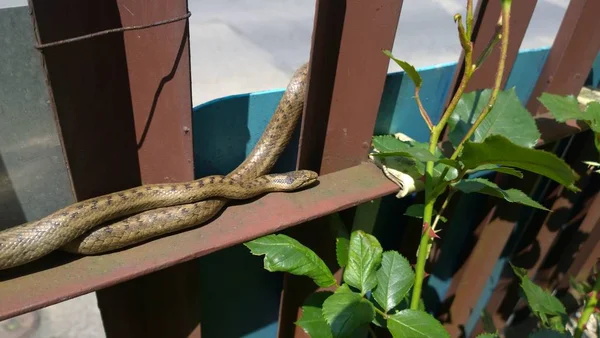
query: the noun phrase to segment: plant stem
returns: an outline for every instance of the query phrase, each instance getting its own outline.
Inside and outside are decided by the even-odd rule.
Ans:
[[[375,306],[374,307],[375,311],[381,315],[386,319],[389,317],[388,314],[382,311]]]
[[[456,193],[456,189],[450,189],[448,194],[443,203],[437,215],[436,216],[432,225],[432,229],[435,230],[438,222],[448,206],[451,199],[454,195]]]
[[[419,95],[420,89],[420,87],[415,87],[415,99],[417,103],[420,113],[422,117],[426,123],[430,131],[433,129],[433,124],[428,114],[423,106]]]
[[[485,119],[495,103],[499,91],[501,86],[507,56],[509,33],[509,25],[511,4],[511,0],[502,0],[502,25],[501,48],[501,55],[496,74],[495,81],[492,93],[488,102],[481,113],[456,148],[451,157],[453,160],[458,157],[464,147],[464,144],[468,141],[484,119]]]
[[[473,25],[473,0],[467,0],[467,4],[466,25],[466,33],[469,40],[471,40]]]
[[[429,233],[436,196],[432,196],[433,188],[433,174],[434,162],[427,162],[425,177],[425,205],[423,219],[423,230],[418,250],[417,262],[415,268],[415,281],[412,294],[410,308],[416,310],[419,304],[425,272],[425,266],[429,253],[428,249],[433,240]],[[472,41],[464,41],[467,35],[460,21],[460,15],[456,15],[455,19],[458,23],[459,37],[465,53],[464,64],[464,73],[459,86],[449,105],[438,123],[431,131],[429,143],[429,151],[434,154],[441,134],[464,92],[469,81],[475,69],[472,63]],[[507,54],[511,0],[502,0],[502,34],[501,38],[502,44],[501,55],[492,95],[489,102],[454,152],[451,159],[455,160],[461,152],[465,142],[470,138],[479,125],[487,115],[495,102],[501,84]],[[442,182],[449,168],[445,168],[440,180]],[[467,17],[467,26],[472,25],[472,18]]]
[[[432,196],[433,190],[433,174],[434,162],[427,162],[426,166],[425,183],[425,205],[423,219],[423,232],[421,237],[415,270],[415,282],[413,289],[410,308],[414,310],[418,308],[423,282],[425,275],[425,265],[428,255],[428,247],[432,239],[429,235],[429,228],[431,224],[434,205],[436,201],[436,197]],[[465,53],[464,62],[465,70],[457,91],[442,116],[438,124],[431,129],[429,144],[429,151],[434,154],[442,132],[455,109],[461,97],[472,74],[472,43],[466,39],[466,34],[462,24],[460,15],[459,14],[454,17],[458,24],[458,35]]]
[[[589,295],[589,297],[585,305],[584,310],[577,324],[575,332],[575,338],[581,338],[584,331],[585,331],[585,327],[590,317],[594,311],[598,302],[597,295],[598,297],[598,291],[600,291],[600,275],[596,276],[596,280],[594,285],[593,290]]]
[[[443,114],[437,126],[440,129],[439,134],[443,130],[447,122],[454,111],[458,103],[460,98],[464,92],[466,88],[467,84],[471,77],[473,72],[472,61],[472,45],[469,41],[468,47],[464,50],[465,54],[464,61],[464,73],[458,88],[454,96],[448,106],[446,110]]]
[[[494,36],[488,43],[488,44],[484,50],[484,51],[479,57],[474,66],[475,70],[479,68],[491,53],[498,42],[501,41],[502,33],[502,24],[500,20],[496,26],[496,30]]]

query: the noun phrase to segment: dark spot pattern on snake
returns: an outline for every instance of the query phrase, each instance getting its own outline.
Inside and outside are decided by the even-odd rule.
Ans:
[[[11,258],[27,252],[31,253],[28,259],[36,259],[63,246],[65,238],[71,238],[72,231],[82,231],[79,227],[92,227],[84,217],[106,221],[110,220],[98,216],[100,212],[110,212],[110,217],[127,216],[122,211],[139,213],[116,222],[96,228],[75,240],[81,243],[81,247],[72,248],[75,252],[88,253],[102,253],[105,249],[112,250],[137,243],[161,234],[158,226],[166,231],[174,231],[186,226],[197,225],[213,217],[227,203],[228,199],[216,196],[208,200],[193,200],[186,197],[183,202],[188,203],[185,208],[174,207],[166,201],[159,205],[153,205],[157,197],[169,189],[151,186],[118,192],[114,197],[119,196],[119,203],[109,203],[110,199],[103,199],[100,204],[87,202],[69,210],[69,217],[76,210],[86,210],[73,220],[48,217],[46,220],[28,223],[25,227],[5,235],[4,238],[16,238],[18,232],[23,242],[7,248],[7,244],[0,246],[0,270],[17,263]],[[242,163],[227,176],[239,181],[251,180],[270,171],[288,142],[298,123],[301,114],[306,82],[307,64],[294,73],[274,115],[263,133],[259,142]],[[199,189],[208,187],[207,183],[218,181],[214,177],[191,186]],[[260,185],[260,180],[245,186],[254,188]],[[176,193],[164,199],[181,198]],[[132,206],[139,203],[150,210]],[[136,196],[144,196],[143,201],[137,201]],[[235,188],[227,184],[227,188],[232,192]],[[179,185],[181,192],[188,186]],[[218,182],[230,182],[219,177]],[[165,214],[165,209],[174,211]],[[185,194],[195,194],[191,190]],[[48,233],[51,238],[44,238]],[[142,194],[140,190],[148,191]]]

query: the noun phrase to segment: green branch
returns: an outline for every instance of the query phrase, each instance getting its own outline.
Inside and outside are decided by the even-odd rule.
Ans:
[[[596,280],[592,291],[589,295],[588,299],[585,305],[584,310],[577,324],[574,338],[581,338],[585,329],[585,327],[590,317],[595,310],[598,301],[597,297],[600,290],[600,275],[596,276]]]
[[[419,110],[420,113],[422,117],[426,123],[430,132],[433,128],[433,124],[421,101],[419,94],[420,91],[420,87],[415,87],[415,99],[417,103]]]
[[[434,229],[432,225],[432,215],[437,196],[433,194],[435,187],[433,183],[434,162],[427,162],[425,176],[425,205],[423,219],[423,232],[421,236],[415,270],[415,281],[412,294],[410,308],[414,310],[418,309],[425,272],[425,266],[429,253],[429,248],[434,239],[430,231]],[[473,46],[470,37],[473,22],[472,13],[472,4],[469,0],[467,14],[467,29],[463,26],[460,14],[454,15],[458,26],[458,35],[465,54],[464,61],[464,73],[458,88],[446,110],[443,114],[439,122],[431,131],[429,143],[429,152],[435,153],[440,136],[463,94],[472,75],[476,68],[472,62]],[[501,39],[502,45],[500,58],[493,91],[489,102],[454,152],[451,159],[456,159],[462,150],[464,144],[472,135],[491,110],[500,89],[506,61],[508,45],[511,0],[502,0],[502,30]],[[448,171],[446,167],[439,180],[440,184],[444,184],[443,180]],[[433,225],[437,225],[438,217]],[[444,202],[447,206],[449,199]]]
[[[496,29],[494,35],[494,36],[489,42],[484,51],[479,57],[475,64],[475,69],[478,69],[492,52],[497,43],[501,41],[502,33],[502,26],[503,26],[501,21],[500,20],[496,26]]]
[[[504,72],[508,48],[509,28],[511,0],[502,0],[502,19],[501,50],[501,54],[494,85],[493,90],[487,105],[486,105],[481,113],[456,148],[450,159],[456,159],[460,154],[465,144],[471,137],[475,131],[486,117],[493,107],[500,89]]]
[[[467,27],[466,32],[468,40],[471,40],[473,27],[473,0],[467,0],[467,14],[466,23]]]

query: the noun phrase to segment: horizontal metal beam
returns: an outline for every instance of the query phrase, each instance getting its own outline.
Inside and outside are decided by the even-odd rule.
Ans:
[[[0,320],[5,319],[113,285],[186,261],[206,255],[212,252],[268,234],[393,193],[398,188],[382,174],[381,170],[372,164],[366,163],[320,177],[318,186],[293,193],[271,193],[250,203],[232,204],[217,218],[208,224],[122,251],[98,256],[87,256],[58,265],[56,263],[65,261],[64,254],[56,253],[44,259],[16,268],[0,272]]]

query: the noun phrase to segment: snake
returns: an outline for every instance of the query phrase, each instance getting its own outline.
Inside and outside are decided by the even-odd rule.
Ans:
[[[56,250],[87,255],[101,254],[145,242],[156,237],[171,233],[204,223],[214,217],[230,200],[251,198],[264,193],[279,191],[294,191],[312,184],[319,177],[314,171],[298,170],[280,174],[268,174],[289,142],[302,114],[307,85],[308,63],[304,63],[293,74],[274,113],[257,143],[241,164],[226,176],[213,175],[192,181],[173,184],[167,183],[148,184],[80,201],[58,210],[43,218],[13,227],[0,232],[0,270],[6,269],[25,264],[40,258]]]

